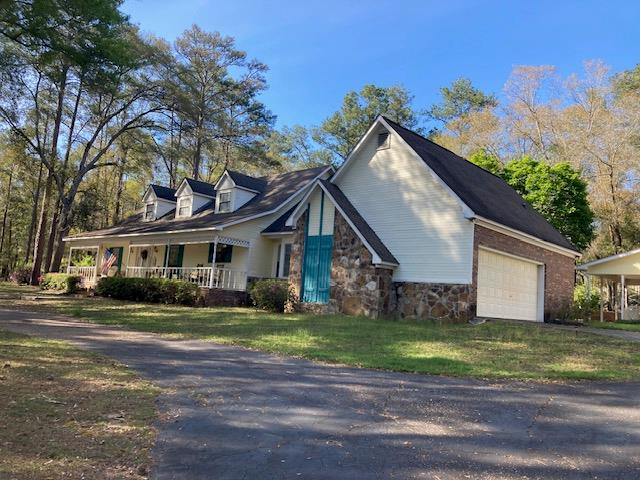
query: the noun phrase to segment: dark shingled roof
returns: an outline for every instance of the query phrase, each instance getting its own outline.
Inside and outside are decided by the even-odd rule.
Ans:
[[[518,193],[501,178],[479,167],[465,159],[383,116],[386,121],[422,159],[476,215],[480,216],[570,250],[577,251],[576,247],[559,232],[543,217],[532,208]]]
[[[291,197],[313,181],[316,177],[329,168],[325,166],[263,177],[264,189],[236,211],[227,213],[215,213],[214,202],[210,202],[207,208],[200,209],[188,218],[176,219],[172,216],[165,215],[160,219],[150,222],[143,221],[141,213],[129,217],[118,224],[108,228],[78,234],[68,237],[104,236],[147,233],[160,233],[168,231],[173,231],[210,228],[244,220],[248,218],[275,210]]]
[[[184,178],[194,193],[204,195],[211,197],[216,197],[216,191],[214,185],[206,182],[201,181],[188,178]]]
[[[295,205],[262,231],[262,233],[278,233],[293,232],[293,226],[287,226],[286,222],[293,212],[296,209],[297,205]]]
[[[400,263],[387,248],[378,236],[347,198],[341,190],[335,185],[326,180],[319,180],[336,203],[367,242],[380,258],[383,262],[397,265]]]
[[[158,198],[174,202],[176,202],[175,194],[176,190],[171,188],[159,185],[151,184],[150,187],[153,191],[157,198]]]
[[[227,170],[227,172],[233,181],[236,185],[242,187],[259,192],[262,192],[266,185],[266,181],[265,177],[258,178],[249,176],[236,171]]]

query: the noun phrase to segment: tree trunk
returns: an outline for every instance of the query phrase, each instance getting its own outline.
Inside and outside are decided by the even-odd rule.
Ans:
[[[8,212],[10,207],[14,169],[12,167],[9,173],[7,193],[5,207],[3,215],[2,226],[2,230],[0,238],[0,252],[2,254],[5,240],[7,222]]]
[[[54,249],[54,243],[57,236],[57,230],[59,218],[59,214],[61,201],[59,194],[56,200],[53,214],[50,226],[48,240],[46,246],[46,251],[44,257],[43,263],[44,267],[44,272],[47,273],[51,271],[51,266]]]
[[[53,184],[53,174],[50,172],[47,178],[44,193],[42,196],[42,200],[40,214],[35,238],[33,258],[33,264],[31,274],[30,283],[33,285],[38,285],[41,272],[45,239],[48,221],[48,202],[50,197]]]
[[[115,204],[113,220],[113,224],[116,224],[119,220],[121,216],[121,208],[122,196],[124,189],[124,178],[126,162],[127,150],[123,148],[122,153],[122,157],[119,165],[118,166],[118,182],[117,186]]]
[[[64,198],[61,203],[60,213],[58,219],[58,223],[56,235],[54,243],[54,250],[52,258],[50,271],[56,272],[59,271],[63,255],[64,255],[64,244],[63,239],[68,233],[70,229],[71,217],[71,207],[73,204],[73,200],[69,200],[68,198]]]
[[[42,185],[42,180],[44,165],[40,163],[37,183],[33,201],[31,216],[31,221],[29,227],[27,241],[25,251],[26,249],[25,258],[25,263],[28,263],[31,257],[32,249],[33,238],[37,220],[38,216],[38,205],[40,200]]]
[[[41,270],[43,259],[45,236],[48,219],[48,202],[50,198],[53,185],[55,170],[55,164],[57,157],[57,148],[64,106],[64,100],[67,83],[68,66],[62,65],[61,79],[58,91],[57,105],[52,136],[49,162],[49,172],[42,205],[40,218],[34,251],[34,261],[31,276],[31,285],[37,285]],[[50,245],[49,250],[53,249]]]

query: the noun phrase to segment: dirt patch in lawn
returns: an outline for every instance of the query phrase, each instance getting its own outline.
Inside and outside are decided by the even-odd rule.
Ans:
[[[155,431],[151,425],[157,416],[155,399],[159,392],[157,388],[142,380],[125,367],[102,356],[82,351],[63,342],[37,339],[0,330],[0,453],[0,478],[21,479],[133,479],[146,478],[149,469],[150,453],[155,437]]]

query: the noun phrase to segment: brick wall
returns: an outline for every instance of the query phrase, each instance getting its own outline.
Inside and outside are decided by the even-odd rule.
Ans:
[[[483,246],[540,262],[544,264],[545,277],[544,281],[545,287],[544,297],[545,311],[544,317],[547,321],[572,303],[575,266],[575,259],[522,241],[479,225],[475,225],[474,232],[474,247],[472,281],[470,300],[472,314],[475,315],[477,300],[477,279],[478,247]]]

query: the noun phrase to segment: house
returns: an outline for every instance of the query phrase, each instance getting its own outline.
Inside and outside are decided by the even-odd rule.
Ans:
[[[640,249],[635,249],[630,251],[595,260],[579,265],[578,269],[584,277],[588,296],[592,295],[592,279],[597,279],[599,286],[600,309],[599,316],[600,321],[609,320],[640,320],[640,307],[638,300],[640,281]],[[612,310],[605,310],[605,300],[606,296],[608,307]]]
[[[247,281],[253,278],[276,277],[286,278],[288,274],[288,261],[294,232],[284,225],[286,218],[316,180],[327,179],[334,171],[332,167],[325,166],[293,172],[256,178],[229,170],[225,171],[215,185],[187,178],[175,189],[150,184],[143,197],[144,207],[140,212],[109,228],[73,235],[64,239],[70,248],[68,272],[82,275],[85,285],[92,286],[100,276],[118,274],[131,277],[155,277],[170,278],[194,282],[203,288],[208,302],[242,303],[246,298]],[[96,257],[95,267],[76,267],[70,263],[75,251],[90,252]]]
[[[296,232],[291,255],[290,282],[300,301],[301,308],[318,312],[340,312],[378,317],[387,315],[414,318],[469,319],[476,316],[541,321],[554,316],[572,302],[575,261],[579,254],[574,246],[501,179],[440,146],[384,117],[378,117],[338,171],[329,179],[317,179],[285,223]]]
[[[198,283],[206,292],[210,303],[230,302],[246,289],[247,279],[267,277],[288,278],[297,299],[290,307],[322,313],[338,312],[376,317],[468,319],[476,316],[540,321],[553,317],[572,302],[576,248],[500,178],[382,116],[377,118],[340,168],[324,167],[258,178],[226,170],[215,185],[185,179],[175,191],[152,184],[145,194],[143,211],[120,224],[107,229],[75,235],[66,239],[74,250],[93,248],[100,260],[106,251],[117,254],[117,263],[87,267],[69,267],[69,271],[86,275],[90,283],[101,274],[123,273],[128,276],[177,278]]]

